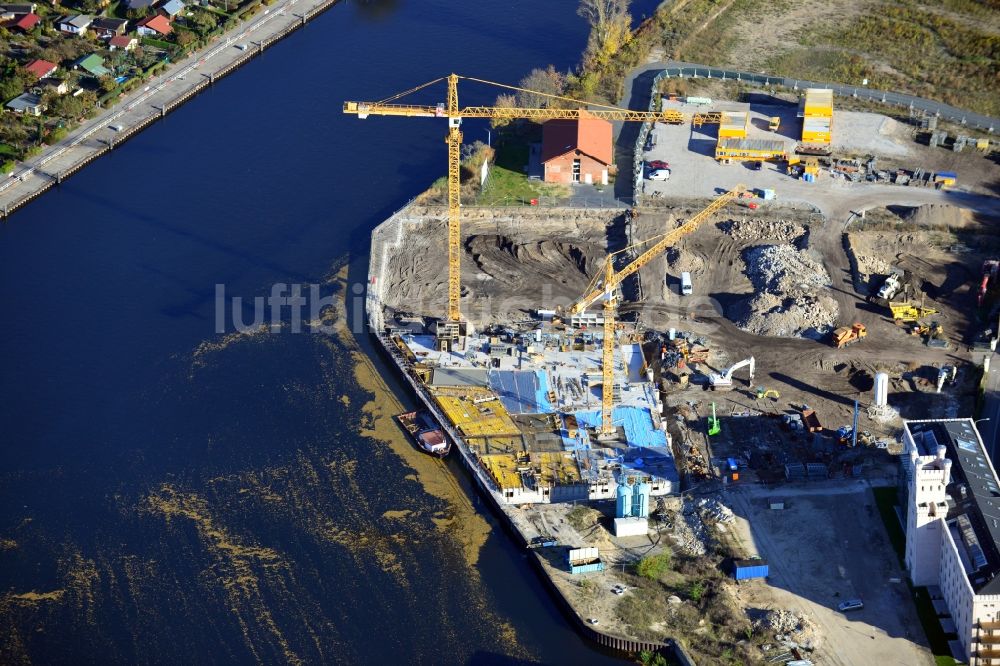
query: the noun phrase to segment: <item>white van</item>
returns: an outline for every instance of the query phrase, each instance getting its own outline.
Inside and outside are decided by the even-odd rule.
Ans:
[[[681,295],[690,295],[693,293],[693,289],[690,272],[682,272],[681,276],[680,291]]]

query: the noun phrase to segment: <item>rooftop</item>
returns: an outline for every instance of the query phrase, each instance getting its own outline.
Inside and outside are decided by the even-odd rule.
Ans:
[[[585,111],[581,111],[581,118],[574,120],[551,120],[543,124],[543,141],[541,161],[544,162],[572,151],[577,150],[604,164],[613,163],[612,128],[611,122],[588,115]]]
[[[947,457],[952,461],[951,482],[947,490],[955,503],[955,509],[949,512],[949,522],[956,526],[961,537],[957,543],[965,542],[971,570],[969,574],[970,581],[978,594],[991,595],[1000,594],[1000,523],[1000,483],[972,418],[905,422],[904,426],[910,433],[920,455],[934,455],[938,445],[945,445]],[[968,533],[962,535],[962,527],[971,527],[976,539],[970,539]],[[972,542],[978,542],[981,553],[976,554]]]

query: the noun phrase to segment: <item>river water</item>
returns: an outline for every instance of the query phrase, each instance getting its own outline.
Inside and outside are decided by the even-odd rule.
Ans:
[[[217,333],[216,285],[246,300],[240,312],[252,320],[252,298],[267,296],[275,283],[320,285],[320,294],[355,293],[335,276],[364,280],[369,230],[444,171],[444,124],[430,120],[359,119],[341,114],[343,99],[379,99],[451,72],[514,83],[533,66],[572,67],[586,42],[586,27],[572,0],[344,1],[248,65],[21,211],[0,229],[0,301],[5,307],[0,362],[0,663],[394,663],[611,662],[574,633],[523,556],[478,499],[461,468],[418,455],[387,418],[410,402],[385,364],[360,352],[372,351],[366,336],[294,334],[288,320],[278,332],[240,335],[228,319]],[[471,87],[461,101],[489,103],[497,93]],[[485,125],[466,124],[467,140],[486,139]],[[656,2],[637,3],[637,12],[650,11]]]

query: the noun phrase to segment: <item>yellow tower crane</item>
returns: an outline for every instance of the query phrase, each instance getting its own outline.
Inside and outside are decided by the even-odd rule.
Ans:
[[[583,112],[590,116],[612,121],[657,122],[679,124],[689,120],[696,125],[720,122],[721,113],[684,114],[673,110],[654,112],[635,111],[612,106],[585,102],[566,97],[548,94],[470,77],[461,77],[451,74],[408,90],[378,102],[344,102],[343,112],[364,119],[371,115],[446,118],[448,122],[446,141],[448,149],[448,306],[445,326],[438,326],[439,346],[443,337],[449,347],[459,337],[464,335],[460,306],[461,285],[460,172],[461,123],[464,118],[549,120],[560,119],[579,119]],[[528,108],[485,106],[470,106],[460,109],[458,99],[458,82],[460,78],[470,81],[528,93],[555,100],[562,104],[572,104],[578,108]],[[434,106],[396,103],[401,98],[442,81],[447,81],[447,101]]]
[[[615,320],[615,293],[622,281],[637,272],[664,251],[695,230],[713,214],[745,191],[746,186],[741,184],[722,194],[705,208],[680,226],[655,239],[655,243],[620,270],[615,271],[612,260],[615,255],[634,250],[634,245],[606,257],[603,279],[597,287],[600,273],[596,277],[591,290],[570,308],[570,314],[579,314],[603,296],[604,300],[604,333],[602,367],[602,419],[599,435],[610,436],[615,433],[612,417],[613,402],[612,398]]]

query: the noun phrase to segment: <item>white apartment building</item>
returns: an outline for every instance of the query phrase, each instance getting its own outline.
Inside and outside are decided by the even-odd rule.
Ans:
[[[965,653],[957,656],[966,659],[971,666],[1000,665],[1000,505],[1000,483],[973,420],[959,419],[909,421],[904,424],[904,451],[902,463],[901,489],[906,510],[906,567],[914,585],[938,588],[949,615],[942,624],[954,624],[955,636],[951,643]]]

